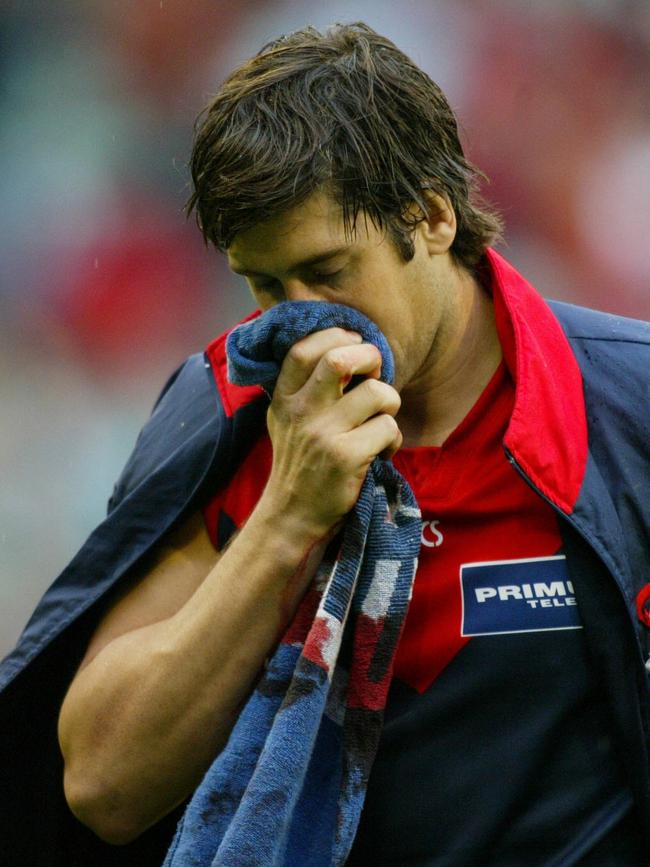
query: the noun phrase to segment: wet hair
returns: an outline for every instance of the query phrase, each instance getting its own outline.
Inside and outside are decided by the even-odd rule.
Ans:
[[[197,119],[190,166],[194,189],[186,205],[188,216],[193,210],[206,242],[226,251],[237,234],[302,202],[319,189],[330,190],[341,206],[346,234],[353,235],[359,213],[391,237],[406,262],[414,256],[413,228],[430,210],[428,191],[446,197],[456,213],[457,233],[450,252],[458,263],[470,269],[477,264],[487,246],[500,237],[500,218],[478,197],[477,184],[483,176],[464,156],[453,111],[439,87],[396,46],[363,23],[337,24],[322,33],[311,26],[267,43],[258,54],[234,70]]]

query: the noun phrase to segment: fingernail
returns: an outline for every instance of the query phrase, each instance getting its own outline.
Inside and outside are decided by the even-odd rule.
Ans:
[[[354,339],[358,342],[362,342],[363,340],[362,336],[357,332],[349,330],[346,330],[346,332],[350,337]]]

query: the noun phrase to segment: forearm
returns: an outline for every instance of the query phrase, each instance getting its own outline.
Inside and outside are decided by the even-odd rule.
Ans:
[[[273,447],[273,463],[265,491],[248,522],[212,570],[213,553],[194,544],[203,537],[189,534],[190,542],[174,541],[172,551],[184,551],[184,566],[165,558],[105,616],[87,651],[86,666],[76,675],[62,708],[59,730],[65,761],[66,797],[77,816],[107,840],[121,843],[133,838],[176,806],[195,788],[216,753],[223,747],[238,713],[265,661],[291,618],[334,532],[354,505],[371,460],[385,449],[394,452],[402,439],[394,418],[400,404],[398,392],[377,380],[381,358],[376,348],[337,328],[313,333],[293,347],[284,361],[266,420]],[[369,378],[346,393],[345,388],[355,374]],[[150,607],[146,589],[152,589],[157,608]]]
[[[66,795],[80,818],[112,842],[125,842],[158,820],[192,792],[217,752],[223,747],[239,711],[263,665],[291,617],[323,553],[326,541],[286,518],[282,527],[275,513],[261,504],[202,584],[176,614],[160,622],[128,632],[111,642],[78,674],[63,705],[59,726],[62,749],[66,760]]]

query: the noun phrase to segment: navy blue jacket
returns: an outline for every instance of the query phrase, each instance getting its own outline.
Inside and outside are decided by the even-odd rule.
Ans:
[[[504,447],[514,467],[557,512],[590,652],[610,708],[617,740],[643,826],[650,829],[650,776],[648,758],[650,723],[650,688],[644,663],[650,652],[650,630],[637,604],[650,580],[650,325],[559,303],[546,304],[501,257],[489,250],[485,267],[495,292],[497,324],[505,358],[516,385],[516,402]],[[56,738],[57,715],[63,698],[113,588],[127,579],[130,569],[183,517],[203,504],[227,480],[264,425],[267,402],[257,391],[235,389],[224,382],[223,336],[204,354],[192,356],[167,383],[112,494],[107,516],[41,600],[16,647],[0,666],[0,793],[0,863],[9,867],[133,865],[160,865],[182,807],[129,846],[106,846],[72,817],[62,792],[62,762]]]

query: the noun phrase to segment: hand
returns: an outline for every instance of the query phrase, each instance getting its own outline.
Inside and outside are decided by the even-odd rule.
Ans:
[[[355,504],[370,463],[380,453],[390,457],[401,445],[402,437],[394,417],[400,408],[400,396],[394,388],[379,380],[381,356],[377,348],[361,341],[360,335],[333,327],[313,334],[295,344],[285,358],[268,413],[267,421],[273,449],[272,470],[263,497],[280,519],[295,521],[314,538],[321,538],[332,531]],[[367,378],[350,390],[344,391],[352,377],[359,373]]]

